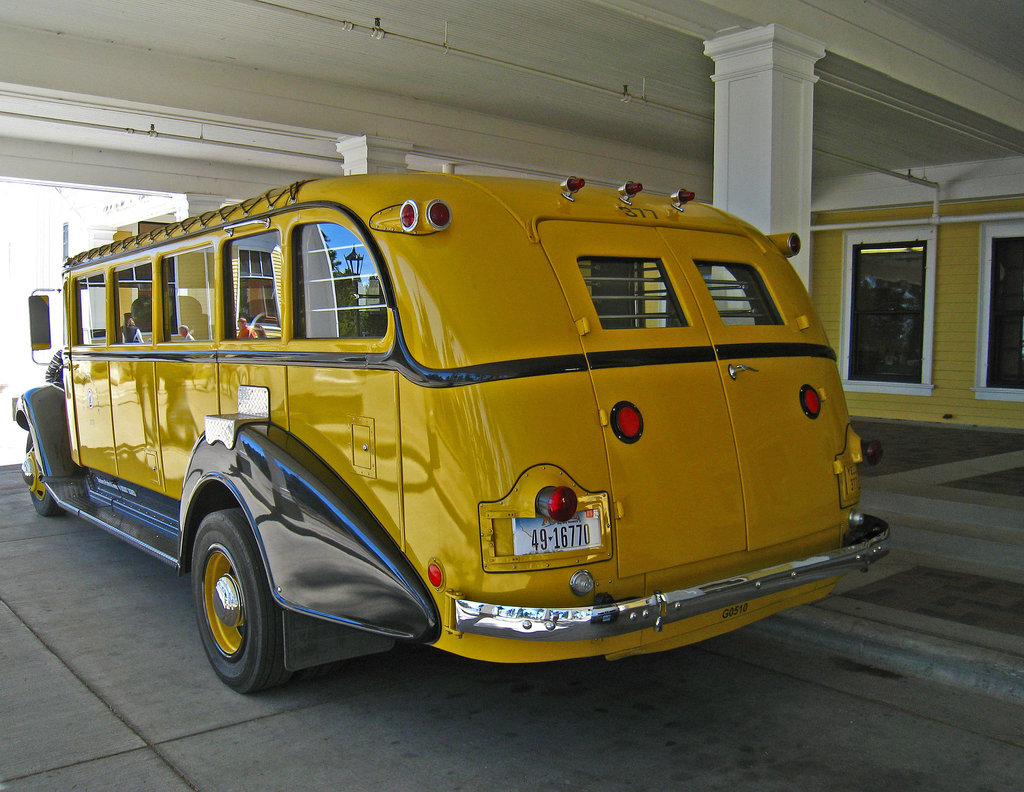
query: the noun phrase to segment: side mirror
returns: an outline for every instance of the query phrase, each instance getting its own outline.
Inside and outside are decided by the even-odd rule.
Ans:
[[[35,294],[28,297],[31,348],[33,352],[41,350],[49,350],[52,346],[50,327],[50,317],[49,300],[47,296]]]

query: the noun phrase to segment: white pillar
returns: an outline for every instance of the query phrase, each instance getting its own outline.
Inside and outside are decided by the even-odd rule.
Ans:
[[[807,285],[810,281],[810,219],[813,103],[814,63],[825,55],[823,43],[775,24],[723,35],[705,42],[705,53],[715,61],[714,203],[768,233],[798,232],[804,243],[804,250],[790,261]]]
[[[179,221],[191,216],[195,216],[219,209],[224,205],[227,200],[225,196],[191,193],[186,193],[187,207],[185,214],[180,217],[175,217]],[[182,214],[179,210],[175,215]]]
[[[343,167],[345,175],[377,173],[403,173],[407,171],[406,157],[412,150],[412,144],[404,141],[368,136],[341,139],[337,144],[337,150],[344,160]]]

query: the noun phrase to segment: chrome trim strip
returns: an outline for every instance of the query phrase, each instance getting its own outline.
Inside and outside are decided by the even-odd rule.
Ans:
[[[889,552],[889,531],[886,527],[875,536],[852,546],[684,589],[599,606],[555,608],[524,607],[483,603],[462,599],[455,600],[455,628],[458,632],[523,640],[556,641],[594,640],[650,628],[660,631],[664,625],[820,580],[867,568]]]

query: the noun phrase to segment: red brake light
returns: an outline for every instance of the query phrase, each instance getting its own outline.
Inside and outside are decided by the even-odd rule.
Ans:
[[[632,444],[639,440],[643,432],[643,418],[638,408],[630,402],[622,401],[614,406],[611,413],[611,426],[617,438],[625,443]]]
[[[585,179],[573,176],[564,180],[562,184],[562,196],[573,202],[575,193],[579,192],[585,185]]]
[[[576,494],[571,488],[564,486],[549,486],[542,489],[537,495],[535,503],[537,512],[540,516],[545,517],[557,522],[564,522],[571,518],[576,513],[578,501]]]
[[[416,227],[419,217],[419,212],[417,204],[411,200],[407,200],[402,205],[400,212],[400,219],[403,230],[407,231],[411,231]]]
[[[820,413],[821,407],[821,400],[817,391],[811,385],[803,385],[800,390],[799,397],[801,406],[806,416],[812,419],[816,419]]]
[[[862,455],[867,464],[872,466],[876,465],[881,461],[883,454],[883,449],[882,444],[879,440],[875,439],[870,441],[862,441]]]
[[[643,190],[643,186],[640,182],[627,181],[619,188],[620,198],[623,202],[629,204],[632,198]]]
[[[444,230],[450,225],[452,216],[450,207],[444,200],[436,199],[427,204],[426,210],[426,218],[431,227],[437,230]]]

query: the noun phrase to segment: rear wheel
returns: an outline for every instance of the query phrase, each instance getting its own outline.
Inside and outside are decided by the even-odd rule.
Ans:
[[[239,692],[253,692],[284,683],[290,676],[283,662],[283,632],[281,614],[270,593],[267,577],[252,530],[240,509],[230,509],[211,513],[204,518],[198,530],[192,556],[192,593],[199,632],[209,661],[223,682]]]
[[[34,507],[38,514],[45,517],[59,516],[63,511],[46,488],[41,479],[41,469],[34,449],[31,433],[27,440],[25,460],[22,465],[23,476],[29,487],[30,496]]]

